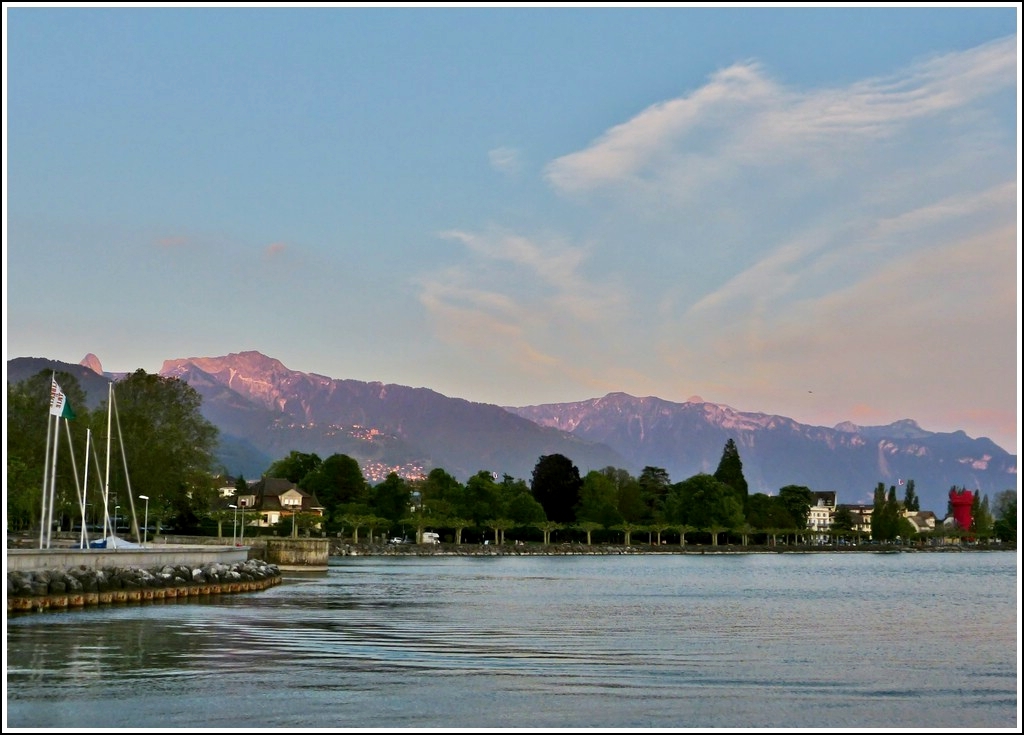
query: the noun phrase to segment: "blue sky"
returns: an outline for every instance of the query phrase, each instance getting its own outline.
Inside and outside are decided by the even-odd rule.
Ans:
[[[39,8],[5,4],[4,223],[6,357],[39,356],[76,363],[92,351],[108,371],[159,370],[163,360],[257,350],[298,371],[427,388],[468,400],[516,406],[582,400],[617,391],[681,402],[693,397],[827,427],[845,420],[872,426],[912,417],[930,431],[963,430],[1020,453],[1019,8],[1014,4],[979,7],[306,7]]]

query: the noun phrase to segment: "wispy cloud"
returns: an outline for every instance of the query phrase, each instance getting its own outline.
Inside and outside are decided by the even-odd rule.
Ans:
[[[521,168],[521,155],[518,149],[507,147],[499,147],[488,151],[488,157],[490,164],[494,170],[506,174],[515,174],[519,172]]]
[[[753,410],[805,410],[799,420],[894,419],[893,413],[949,427],[968,417],[943,414],[942,393],[971,375],[976,416],[1014,415],[998,408],[1013,380],[1016,225],[1015,138],[1004,122],[1016,111],[1016,38],[957,53],[924,60],[901,74],[859,81],[842,88],[799,90],[777,83],[754,61],[723,68],[692,94],[652,105],[579,151],[553,160],[545,170],[546,182],[591,218],[585,247],[566,237],[452,230],[443,236],[464,246],[454,267],[426,275],[421,282],[421,299],[436,329],[457,345],[483,346],[532,370],[555,371],[581,384],[682,399],[695,393]],[[620,344],[606,344],[604,334],[616,334]]]
[[[504,232],[476,233],[455,230],[442,233],[444,239],[461,244],[467,257],[458,265],[424,274],[417,280],[421,301],[437,333],[449,343],[490,352],[530,373],[550,376],[553,371],[587,383],[594,381],[589,370],[582,369],[573,355],[592,341],[594,328],[613,319],[622,295],[608,282],[592,282],[582,273],[587,256],[586,248],[569,245],[560,240],[531,238]]]
[[[797,159],[835,171],[834,163],[866,142],[892,135],[920,119],[960,109],[968,103],[1016,84],[1016,39],[1011,37],[960,53],[951,54],[922,62],[902,75],[863,81],[840,89],[800,91],[783,87],[767,77],[757,63],[737,64],[714,74],[705,86],[684,97],[653,105],[628,121],[611,129],[586,149],[553,160],[546,169],[547,181],[563,193],[579,193],[611,186],[646,185],[657,181],[686,184],[678,194],[688,196],[711,178],[739,174],[738,167],[790,165]]]

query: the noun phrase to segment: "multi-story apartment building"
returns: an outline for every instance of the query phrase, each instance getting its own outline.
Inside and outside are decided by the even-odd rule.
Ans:
[[[821,544],[829,542],[828,531],[832,527],[836,506],[836,491],[821,491],[812,493],[812,502],[809,508],[807,523],[811,542]]]

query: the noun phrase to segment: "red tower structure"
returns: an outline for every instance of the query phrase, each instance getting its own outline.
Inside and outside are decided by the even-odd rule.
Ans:
[[[954,487],[949,491],[949,500],[952,507],[953,516],[956,523],[959,528],[966,530],[971,529],[972,519],[972,506],[976,494],[966,489],[958,489]]]

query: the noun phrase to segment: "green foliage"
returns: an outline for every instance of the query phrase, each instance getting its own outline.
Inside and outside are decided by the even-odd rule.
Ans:
[[[121,487],[137,496],[143,494],[150,497],[150,519],[168,520],[183,532],[197,529],[201,519],[208,511],[215,496],[213,484],[217,429],[200,414],[201,397],[190,385],[178,379],[148,374],[140,368],[114,385],[114,418],[119,436],[123,442],[124,462],[120,465],[111,463],[111,487]],[[93,416],[106,415],[106,407]]]
[[[508,505],[508,517],[515,522],[515,527],[531,527],[547,519],[543,508],[532,496],[528,490],[517,495]]]
[[[596,522],[607,527],[611,527],[620,523],[624,520],[618,510],[618,479],[606,469],[601,471],[592,470],[583,478],[580,494],[580,501],[577,507],[576,516],[578,520]]]
[[[300,485],[308,474],[318,469],[322,462],[321,458],[314,453],[305,453],[293,450],[288,456],[273,463],[264,474],[269,477],[286,479],[293,483]]]
[[[481,470],[471,477],[466,484],[461,502],[456,505],[457,512],[463,517],[470,518],[479,526],[483,526],[485,521],[501,510],[499,502],[500,490],[490,471]]]
[[[873,540],[882,541],[893,541],[900,535],[899,528],[900,513],[894,486],[891,486],[887,494],[883,483],[879,482],[874,492],[874,501],[871,522],[871,536]]]
[[[639,486],[641,499],[646,509],[645,518],[652,520],[664,518],[665,506],[671,486],[668,472],[663,468],[645,465],[637,481]]]
[[[619,484],[618,491],[618,502],[617,509],[624,520],[630,523],[637,524],[650,516],[649,508],[644,501],[641,488],[638,482],[631,477],[626,481]]]
[[[84,392],[74,376],[64,372],[45,370],[23,381],[7,385],[6,446],[6,510],[8,530],[25,530],[33,526],[38,528],[42,507],[44,470],[53,466],[47,462],[48,419],[53,426],[53,420],[49,412],[51,380],[56,379],[76,415],[73,421],[59,420],[59,440],[54,519],[80,517],[73,469],[70,459],[73,452],[80,464],[85,452],[85,436],[91,420]],[[72,443],[70,448],[67,441],[70,433]]]
[[[312,466],[300,481],[290,480],[299,484],[302,489],[315,495],[325,510],[325,515],[334,516],[341,507],[356,504],[367,504],[370,499],[370,489],[356,460],[344,454],[333,454],[322,462],[313,460],[317,455],[300,455],[306,459],[299,459],[292,468],[296,474],[304,469],[301,465]]]
[[[838,507],[834,513],[832,527],[833,531],[844,531],[848,532],[852,531],[855,523],[853,516],[849,508],[845,507]]]
[[[805,486],[789,485],[780,489],[778,498],[780,503],[784,507],[793,525],[787,527],[796,529],[802,532],[807,528],[807,522],[813,497],[811,490]]]
[[[410,489],[407,481],[392,471],[384,481],[375,486],[372,491],[372,505],[378,515],[397,524],[410,513]]]
[[[756,493],[749,497],[746,517],[751,526],[755,529],[764,531],[775,528],[795,528],[798,521],[793,518],[780,496],[769,496],[763,493]]]
[[[989,538],[993,535],[994,520],[989,507],[989,501],[987,495],[982,498],[980,492],[976,492],[972,504],[972,520],[970,529],[974,535],[980,538]]]
[[[720,462],[714,474],[714,478],[733,488],[736,499],[740,502],[741,507],[745,507],[749,492],[747,483],[743,475],[740,456],[734,440],[730,437],[725,444]]]
[[[1015,544],[1017,539],[1017,491],[1008,489],[996,494],[993,506],[994,515],[993,532],[994,536],[1005,542]]]
[[[911,479],[907,481],[905,489],[903,504],[904,509],[909,512],[918,512],[920,509],[920,501],[915,490],[915,481]]]
[[[575,508],[579,504],[582,482],[578,468],[566,457],[560,454],[541,456],[533,469],[531,483],[531,493],[544,509],[547,517],[550,521],[558,523],[571,523],[575,521]]]
[[[711,475],[701,473],[673,486],[667,502],[668,520],[673,523],[691,525],[700,529],[706,529],[716,525],[725,528],[737,527],[745,521],[742,505],[736,497],[735,489]]]

